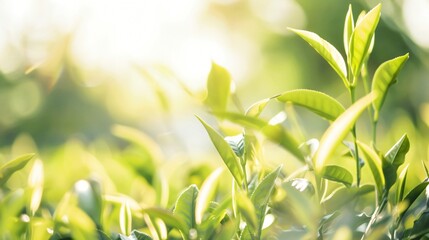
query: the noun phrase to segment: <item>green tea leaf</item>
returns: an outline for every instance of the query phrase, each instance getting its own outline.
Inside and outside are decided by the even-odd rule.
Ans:
[[[196,223],[195,222],[195,211],[196,201],[198,194],[199,191],[196,185],[190,185],[188,188],[183,191],[182,192],[177,199],[173,213],[175,217],[182,219],[186,224],[186,228],[187,226],[186,232],[189,232],[190,229],[195,228]]]
[[[269,140],[278,144],[298,158],[298,160],[304,161],[304,158],[302,153],[299,149],[298,147],[299,145],[294,137],[288,132],[280,125],[269,125],[269,124],[262,128],[262,132]]]
[[[134,230],[130,233],[132,234],[128,237],[121,234],[118,235],[118,240],[152,240],[152,238],[148,235],[142,232],[135,230]]]
[[[257,102],[252,105],[247,109],[245,114],[246,116],[257,117],[260,115],[265,108],[266,106],[272,98],[268,98],[261,100]]]
[[[33,153],[29,154],[26,154],[7,162],[0,167],[0,186],[1,186],[6,183],[9,178],[17,171],[21,169],[26,166],[26,164],[36,155]]]
[[[294,104],[304,107],[313,112],[329,120],[333,121],[346,110],[344,108],[337,100],[324,93],[318,91],[303,89],[297,89],[299,90],[294,90],[283,93],[275,99],[284,102],[291,102]]]
[[[405,187],[407,177],[408,169],[408,164],[402,171],[400,175],[399,175],[397,187],[396,194],[396,204],[397,204],[403,200],[403,198]]]
[[[343,186],[336,189],[329,195],[323,199],[322,198],[321,204],[323,205],[327,212],[332,212],[337,210],[344,206],[345,204],[349,203],[354,199],[358,197],[374,191],[374,186],[370,185],[361,185],[359,188],[355,187],[349,187],[351,188],[345,187]]]
[[[142,213],[145,213],[152,217],[161,219],[163,221],[168,225],[172,227],[174,227],[181,231],[182,235],[185,239],[188,239],[189,230],[187,224],[183,219],[179,218],[174,215],[170,211],[160,208],[153,207],[149,208],[142,209]]]
[[[204,213],[212,200],[215,196],[216,191],[218,182],[221,175],[223,171],[220,167],[218,169],[211,173],[206,179],[201,186],[201,187],[200,191],[196,200],[195,211],[195,216],[196,224],[200,225],[203,221],[203,217]]]
[[[367,55],[371,42],[380,17],[381,8],[381,4],[379,4],[375,7],[364,16],[361,21],[358,21],[351,37],[350,44],[349,54],[352,73],[356,79],[358,75],[359,76],[361,68]]]
[[[354,22],[353,18],[352,5],[350,4],[346,15],[344,29],[343,35],[343,39],[345,51],[347,56],[349,55],[349,45],[350,41],[354,28]]]
[[[205,99],[205,103],[209,107],[214,111],[225,111],[230,93],[231,89],[231,77],[229,73],[226,69],[221,66],[217,65],[216,63],[212,62],[211,70],[210,71],[207,82],[207,98]]]
[[[321,138],[319,148],[315,154],[314,159],[316,173],[321,174],[321,171],[327,160],[353,127],[358,118],[366,108],[370,105],[374,98],[373,94],[369,94],[364,97],[356,102],[337,118],[325,132]]]
[[[429,183],[429,179],[427,177],[425,180],[417,185],[407,194],[403,200],[403,201],[407,203],[407,205],[404,210],[400,215],[398,219],[401,220],[405,213],[411,206],[420,195],[425,190]]]
[[[307,31],[289,28],[294,32],[302,38],[312,47],[327,61],[340,77],[343,81],[347,88],[349,84],[347,80],[347,68],[344,60],[342,56],[335,47],[315,33]]]
[[[228,218],[227,214],[232,203],[232,197],[227,197],[227,198],[223,200],[220,204],[217,204],[213,202],[211,202],[211,206],[206,210],[208,217],[204,219],[198,227],[198,232],[200,236],[202,239],[206,239],[210,236],[212,235],[212,234],[221,223],[224,219]]]
[[[264,126],[268,125],[268,122],[262,119],[256,117],[248,116],[239,113],[229,112],[212,112],[213,115],[222,119],[226,119],[230,121],[240,125],[245,128],[250,128],[258,130],[262,129]]]
[[[142,232],[135,230],[132,231],[130,236],[132,240],[152,240],[152,238],[146,234]]]
[[[381,200],[385,184],[385,180],[382,168],[382,161],[381,159],[375,151],[370,147],[363,143],[358,141],[358,145],[362,152],[365,157],[366,161],[368,164],[372,173],[376,187],[377,199]]]
[[[272,190],[274,189],[275,181],[281,172],[282,166],[279,166],[279,167],[265,176],[257,186],[254,191],[251,195],[251,199],[257,209],[258,209],[263,206],[266,205],[270,197]]]
[[[121,205],[120,212],[120,219],[119,223],[121,231],[123,234],[128,235],[131,233],[132,227],[132,216],[130,207],[128,201],[123,201],[125,202]]]
[[[410,144],[408,138],[405,133],[399,140],[385,155],[383,159],[383,172],[385,177],[386,183],[386,188],[388,191],[392,185],[396,182],[397,178],[397,169],[404,163],[406,154],[409,150]]]
[[[197,116],[198,120],[202,123],[206,130],[212,142],[216,148],[222,159],[234,178],[240,186],[243,182],[244,178],[244,172],[240,163],[239,158],[235,154],[229,145],[219,133],[217,132],[210,126],[200,118]]]
[[[338,182],[342,183],[348,187],[350,187],[353,182],[353,177],[351,173],[349,171],[342,167],[334,165],[327,165],[329,166],[324,166],[322,170],[322,177],[329,180]]]
[[[411,231],[409,239],[422,239],[422,237],[428,233],[429,233],[429,228],[427,227],[429,224],[429,209],[426,209],[420,216],[416,221],[414,221],[413,227]]]
[[[242,126],[254,129],[260,131],[270,140],[278,144],[298,158],[300,160],[304,162],[304,158],[301,152],[298,147],[299,146],[295,138],[290,134],[279,124],[275,125],[271,125],[265,121],[261,119],[236,113],[223,112],[215,112],[214,115],[221,118],[227,119]]]
[[[231,220],[226,223],[221,225],[221,228],[219,232],[214,235],[211,239],[216,240],[234,239],[234,235],[235,235],[237,231],[239,226],[239,222],[235,220]]]
[[[225,140],[230,146],[234,152],[238,157],[242,157],[244,155],[245,147],[245,139],[243,134],[237,134],[239,135],[232,136],[228,136],[224,138]]]
[[[257,224],[256,233],[257,238],[260,238],[262,229],[262,225],[266,214],[266,210],[268,202],[275,185],[275,181],[279,175],[282,168],[280,165],[278,168],[270,173],[259,183],[254,191],[251,196],[251,200],[256,210]]]
[[[237,207],[238,211],[240,214],[244,219],[247,225],[251,230],[256,231],[258,228],[258,222],[257,215],[255,207],[252,202],[247,196],[246,193],[242,192],[238,192],[235,197],[236,197]]]
[[[383,104],[386,95],[389,88],[396,80],[398,74],[402,68],[409,57],[408,53],[404,55],[385,62],[379,66],[374,75],[372,83],[372,91],[377,94],[377,98],[373,101],[374,115],[374,121],[377,121],[379,117],[379,113]]]

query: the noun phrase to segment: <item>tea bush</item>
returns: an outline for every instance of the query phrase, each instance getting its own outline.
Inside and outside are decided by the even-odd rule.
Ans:
[[[346,104],[327,94],[311,89],[290,90],[256,102],[244,111],[230,111],[227,104],[232,97],[233,82],[227,70],[213,62],[207,81],[208,94],[204,103],[208,111],[217,120],[210,124],[207,117],[196,116],[222,159],[216,163],[165,162],[162,152],[156,142],[139,130],[119,125],[112,128],[112,133],[121,140],[120,144],[107,146],[106,142],[96,141],[86,147],[73,139],[63,146],[43,154],[49,156],[43,161],[36,154],[25,154],[15,159],[7,161],[0,167],[0,239],[267,239],[426,239],[429,232],[429,208],[428,179],[409,183],[407,153],[410,148],[410,141],[406,132],[386,151],[380,150],[379,145],[384,138],[378,135],[377,129],[382,107],[390,87],[397,81],[397,77],[408,58],[408,54],[383,62],[372,75],[366,66],[375,42],[374,36],[381,12],[381,4],[354,19],[351,5],[346,15],[344,27],[344,45],[346,58],[332,45],[317,34],[304,30],[290,29],[305,41],[325,59],[336,73],[350,99]],[[329,122],[329,126],[319,139],[307,137],[295,111],[295,106],[308,110]],[[285,110],[274,116],[266,116],[263,110],[274,104],[285,104]],[[286,151],[280,155],[270,154],[267,145],[280,147]],[[371,133],[356,123],[359,119],[369,122]],[[422,161],[427,177],[429,172]],[[369,134],[372,140],[365,140]]]

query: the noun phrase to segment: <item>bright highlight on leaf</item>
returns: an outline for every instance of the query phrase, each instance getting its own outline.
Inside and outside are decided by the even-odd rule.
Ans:
[[[315,155],[314,160],[315,168],[317,173],[320,174],[325,163],[329,159],[336,148],[342,141],[350,131],[357,120],[364,110],[371,104],[375,97],[373,94],[369,94],[358,101],[350,107],[333,122],[330,127],[326,130],[321,139],[319,147]]]
[[[312,32],[300,30],[289,28],[294,32],[306,41],[311,46],[327,61],[340,77],[343,81],[347,88],[349,84],[347,80],[347,69],[346,64],[342,56],[336,48],[318,35]]]
[[[213,199],[217,189],[217,185],[220,177],[223,171],[221,168],[219,168],[209,175],[203,183],[201,187],[200,191],[196,200],[195,209],[195,218],[196,224],[201,224],[202,222],[204,213]]]
[[[132,218],[130,206],[128,202],[128,201],[125,200],[121,206],[120,211],[120,226],[122,233],[128,236],[129,235],[130,235],[132,228]]]
[[[283,93],[279,96],[275,98],[282,102],[290,102],[297,105],[304,107],[317,114],[329,120],[333,121],[340,115],[345,111],[344,107],[336,100],[328,95],[318,91],[303,89],[297,89],[299,90],[294,90]]]
[[[28,186],[30,190],[29,211],[33,217],[35,213],[39,207],[41,202],[43,191],[44,179],[44,175],[43,162],[39,159],[37,159],[34,163],[34,164],[30,173],[28,181]]]

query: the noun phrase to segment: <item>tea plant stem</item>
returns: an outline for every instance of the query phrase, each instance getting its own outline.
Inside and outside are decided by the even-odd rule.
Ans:
[[[369,83],[368,85],[369,80],[368,77],[368,73],[366,64],[365,64],[362,69],[361,74],[365,92],[367,94],[369,94],[371,89],[369,87]],[[376,148],[376,139],[377,125],[377,121],[374,120],[372,123],[372,146],[375,151]],[[370,116],[374,116],[374,112],[370,110],[372,109],[370,108],[368,108],[368,112]]]
[[[357,137],[356,124],[354,124],[352,130],[352,134],[354,139],[355,157],[356,165],[356,169],[357,187],[359,187],[360,186],[361,172],[359,158],[359,153],[357,143]],[[355,101],[355,88],[352,84],[349,88],[350,92],[351,100],[352,105]]]

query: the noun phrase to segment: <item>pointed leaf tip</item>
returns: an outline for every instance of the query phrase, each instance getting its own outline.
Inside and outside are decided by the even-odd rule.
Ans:
[[[343,82],[347,88],[349,84],[347,80],[347,68],[344,60],[342,56],[336,48],[331,44],[325,40],[315,33],[303,30],[294,29],[290,28],[289,29],[298,35],[303,39],[321,55],[331,66],[340,77],[343,81]]]

